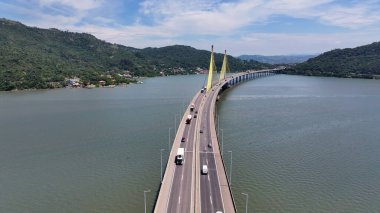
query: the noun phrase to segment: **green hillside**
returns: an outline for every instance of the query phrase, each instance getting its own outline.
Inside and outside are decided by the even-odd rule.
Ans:
[[[152,48],[138,49],[110,43],[100,40],[90,34],[62,31],[55,29],[42,29],[26,26],[21,23],[0,18],[0,90],[26,89],[33,88],[50,88],[63,86],[66,78],[79,77],[84,84],[96,84],[99,80],[103,80],[110,84],[112,78],[115,83],[129,83],[132,79],[122,78],[117,74],[129,74],[133,76],[156,76],[163,72],[167,74],[178,74],[193,73],[197,67],[204,68],[208,67],[210,52],[179,45],[160,48]],[[230,56],[230,66],[232,71],[239,71],[249,69],[266,67],[267,65],[256,62],[245,62]],[[222,54],[217,54],[216,58],[220,68],[222,61]]]
[[[307,55],[301,54],[299,55],[276,55],[272,56],[256,55],[242,55],[237,58],[241,58],[239,59],[250,61],[248,60],[253,60],[264,63],[273,64],[292,64],[301,63],[306,61],[309,59],[317,56],[317,54],[312,55],[314,54]]]
[[[355,78],[377,78],[380,74],[380,42],[376,42],[371,44],[354,48],[338,49],[327,52],[322,54],[303,63],[299,64],[292,68],[285,70],[285,73],[292,74],[296,74],[318,76],[350,77]]]
[[[198,67],[208,69],[210,61],[210,51],[202,50],[198,50],[189,46],[177,45],[158,48],[146,48],[141,50],[142,55],[151,60],[152,64],[156,65],[169,63],[171,66],[169,67],[182,67],[188,70],[193,70]],[[238,59],[228,55],[228,61],[230,66],[231,72],[238,72],[244,70],[256,68],[261,67],[266,67],[271,66],[266,64],[260,63],[256,61],[249,62]],[[214,54],[215,58],[215,62],[218,69],[220,69],[222,65],[224,54]]]

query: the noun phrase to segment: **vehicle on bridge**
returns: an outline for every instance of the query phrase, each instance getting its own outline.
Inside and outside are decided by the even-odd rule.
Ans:
[[[193,102],[190,107],[190,111],[193,111],[195,108],[195,104]]]
[[[188,115],[186,120],[186,124],[190,124],[192,117],[192,115]]]
[[[185,137],[182,137],[181,142],[185,142],[186,141]]]
[[[183,164],[184,156],[184,148],[178,148],[178,149],[175,161],[177,165],[181,165]]]
[[[207,175],[208,173],[208,169],[207,165],[203,165],[202,170],[202,174]]]

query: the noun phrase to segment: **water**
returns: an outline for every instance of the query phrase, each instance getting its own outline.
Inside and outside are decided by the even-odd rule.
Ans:
[[[148,210],[152,209],[160,181],[160,148],[166,149],[163,155],[165,166],[168,155],[168,131],[171,126],[172,139],[174,135],[174,120],[182,118],[182,111],[203,83],[204,76],[177,76],[179,77],[148,78],[141,84],[111,89],[62,89],[41,91],[6,93],[0,93],[0,212],[144,212],[144,200],[143,191],[147,189],[152,190],[147,195]]]
[[[240,193],[249,193],[249,212],[380,212],[380,112],[380,81],[367,80],[288,76],[280,75],[247,82],[225,93],[219,105],[220,125],[224,132],[225,163],[229,170],[230,154],[226,150],[233,150],[233,162],[232,189],[238,208],[241,212],[245,212],[245,196]]]
[[[55,90],[0,93],[0,212],[144,212],[143,190],[151,189],[147,196],[148,211],[152,209],[160,180],[160,149],[165,148],[163,164],[167,164],[168,132],[170,126],[173,139],[174,119],[182,116],[183,109],[203,83],[205,75],[145,79],[144,84],[110,89],[59,89]],[[249,212],[380,212],[380,138],[379,133],[380,81],[306,77],[279,75],[246,82],[225,93],[219,103],[220,127],[224,129],[224,144],[226,168],[229,169],[229,150],[233,151],[232,188],[239,212],[244,212],[245,198],[241,193],[249,193]]]

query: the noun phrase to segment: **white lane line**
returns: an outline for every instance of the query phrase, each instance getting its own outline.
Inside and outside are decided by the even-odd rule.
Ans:
[[[178,203],[179,205],[181,202],[181,196],[179,196]]]
[[[218,198],[220,196],[222,202],[223,210],[225,209],[223,197],[222,193],[222,189],[221,189],[219,177],[218,172],[218,163],[216,161],[215,154],[214,152],[212,157],[214,161],[216,169],[217,183],[218,187],[219,185],[219,195],[219,196],[218,196],[217,194]],[[210,107],[214,107],[213,111],[215,112],[215,105],[216,103],[212,101],[211,100]],[[210,114],[210,118],[209,116],[210,122],[209,121],[210,128],[211,130],[211,119],[214,119],[211,116],[211,112]],[[211,106],[212,103],[214,103],[214,106]],[[211,140],[213,139],[211,134]],[[215,122],[215,118],[214,121]],[[215,123],[214,124],[215,127]],[[217,138],[216,139],[217,141]]]
[[[210,196],[210,200],[211,206],[213,205],[212,198],[211,194]]]
[[[216,174],[218,182],[219,188],[219,193],[221,198],[223,209],[224,211],[225,209],[225,207],[223,198],[222,191],[220,183],[220,181],[218,172],[218,168],[217,163],[215,157],[215,153],[213,157],[214,159],[216,169],[214,170],[216,170]]]
[[[183,180],[183,175],[182,173],[181,180],[182,182]]]

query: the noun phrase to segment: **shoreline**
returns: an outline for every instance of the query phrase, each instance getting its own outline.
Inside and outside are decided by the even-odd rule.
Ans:
[[[0,92],[8,93],[9,92],[15,93],[18,92],[24,92],[39,91],[43,91],[61,89],[94,89],[99,88],[108,89],[116,87],[128,87],[128,85],[135,84],[142,84],[145,79],[150,78],[148,77],[140,77],[135,79],[138,81],[125,84],[119,84],[103,86],[95,86],[94,84],[94,87],[82,87],[84,86],[78,87],[72,87],[68,86],[52,88],[38,89],[34,88],[24,89],[16,89],[8,91],[6,90],[0,90]]]

